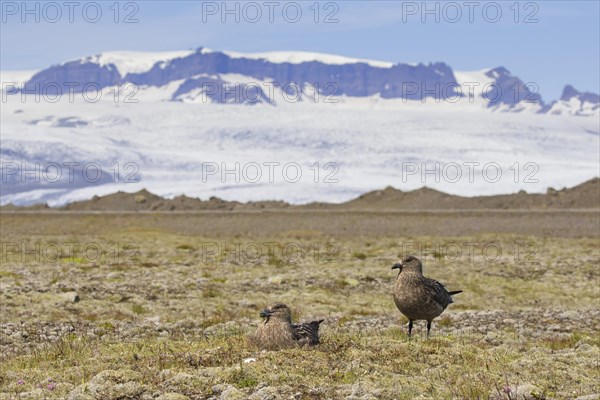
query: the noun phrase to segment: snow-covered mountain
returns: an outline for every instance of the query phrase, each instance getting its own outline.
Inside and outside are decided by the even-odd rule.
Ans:
[[[139,52],[107,52],[55,65],[34,74],[20,89],[27,93],[58,93],[78,92],[131,83],[141,88],[156,87],[174,89],[170,94],[170,101],[195,101],[199,95],[205,100],[223,103],[253,103],[265,102],[276,105],[276,92],[283,90],[290,96],[306,96],[308,91],[326,96],[370,97],[377,96],[386,99],[423,100],[478,102],[493,110],[546,112],[551,110],[544,104],[535,84],[524,82],[502,67],[475,72],[456,72],[443,62],[417,65],[357,59],[340,56],[305,52],[272,52],[252,54],[214,51],[206,48],[200,48],[194,51],[184,51],[149,53]],[[587,96],[584,101],[586,110],[598,104],[598,99]],[[580,112],[575,115],[590,115]]]
[[[581,116],[592,116],[598,117],[600,109],[600,95],[588,92],[580,92],[570,85],[566,85],[560,99],[553,102],[544,108],[543,112],[554,115],[558,115],[567,114]]]
[[[184,194],[206,198],[213,195],[229,200],[281,199],[294,203],[313,201],[344,201],[365,192],[391,185],[407,190],[427,185],[453,194],[472,195],[544,190],[548,187],[572,186],[598,175],[599,141],[598,96],[567,87],[560,101],[545,105],[535,86],[526,84],[503,67],[467,72],[454,71],[447,64],[401,64],[303,52],[277,52],[250,54],[214,51],[202,48],[192,51],[155,53],[109,52],[59,64],[40,71],[2,71],[2,189],[0,203],[28,204],[41,201],[57,204],[121,190],[136,191],[144,187],[166,197]]]

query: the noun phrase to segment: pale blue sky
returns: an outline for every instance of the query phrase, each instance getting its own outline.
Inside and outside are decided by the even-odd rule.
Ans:
[[[287,14],[283,15],[283,7],[290,2],[274,2],[274,23],[269,21],[269,6],[262,0],[256,1],[264,15],[255,24],[243,19],[244,2],[239,3],[241,22],[235,22],[234,15],[228,15],[225,22],[221,21],[222,2],[182,1],[152,1],[120,2],[119,22],[115,23],[114,1],[98,2],[103,12],[97,23],[84,20],[83,10],[86,6],[88,20],[95,18],[95,8],[87,1],[80,1],[73,11],[73,22],[69,21],[69,9],[59,0],[62,16],[56,18],[56,10],[46,2],[31,2],[26,5],[34,14],[23,15],[21,1],[2,1],[0,69],[40,69],[66,60],[110,50],[177,50],[201,47],[246,52],[280,50],[297,50],[321,52],[396,62],[447,62],[454,70],[475,70],[489,67],[504,66],[527,82],[537,82],[545,102],[559,97],[564,85],[570,83],[580,90],[600,92],[600,1],[521,1],[515,6],[516,1],[474,2],[471,23],[468,2],[456,1],[452,7],[446,2],[428,2],[427,7],[432,10],[437,5],[439,11],[423,16],[422,1],[353,1],[319,2],[319,22],[314,22],[314,1],[300,1],[302,15],[297,23],[288,22],[295,17],[295,5],[288,5]],[[138,23],[124,23],[123,18],[133,11]],[[324,24],[323,19],[332,11],[337,22]],[[496,4],[500,5],[502,14],[496,23],[491,22],[496,16]],[[246,5],[246,16],[254,19],[255,9]],[[215,6],[218,10],[215,15],[209,14]],[[39,23],[35,21],[36,11],[41,19]],[[228,7],[235,7],[235,2],[228,2]],[[524,23],[528,15],[532,23]],[[463,12],[459,19],[456,10]]]

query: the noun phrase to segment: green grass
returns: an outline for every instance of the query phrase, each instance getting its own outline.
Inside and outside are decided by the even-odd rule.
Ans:
[[[143,305],[137,304],[132,304],[131,307],[132,312],[135,314],[143,314],[147,312]]]
[[[367,257],[368,256],[364,253],[360,252],[356,252],[352,254],[352,257],[359,260],[365,260]]]

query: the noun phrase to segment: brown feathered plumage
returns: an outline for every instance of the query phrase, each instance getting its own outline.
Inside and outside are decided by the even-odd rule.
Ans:
[[[427,337],[430,333],[431,325],[432,320],[440,315],[453,300],[451,296],[463,291],[448,292],[440,282],[423,276],[422,265],[421,261],[415,257],[411,256],[407,256],[398,263],[393,265],[392,269],[399,269],[394,290],[394,301],[399,311],[409,319],[408,333],[410,338],[414,320],[427,320]]]
[[[315,345],[319,343],[319,328],[323,320],[312,321],[307,323],[296,324],[292,324],[292,319],[291,310],[285,304],[277,303],[261,311],[260,316],[265,318],[264,322],[259,326],[256,332],[249,336],[249,339],[252,344],[265,349],[278,349],[300,345]]]

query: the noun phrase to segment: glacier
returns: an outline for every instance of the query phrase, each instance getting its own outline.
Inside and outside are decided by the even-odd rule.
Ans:
[[[317,82],[301,81],[290,95],[268,71],[279,74],[295,62],[294,76],[328,73],[340,69],[353,76],[371,67],[370,75],[385,69],[399,68],[397,64],[306,53],[281,52],[252,55],[222,52],[216,60],[233,59],[246,60],[233,70],[195,69],[212,50],[188,51],[141,55],[135,52],[119,52],[92,56],[65,63],[69,75],[56,75],[61,64],[42,71],[2,71],[1,147],[2,185],[0,204],[25,205],[42,202],[54,206],[120,191],[134,192],[143,188],[168,198],[183,194],[205,199],[214,196],[237,201],[282,200],[297,204],[315,201],[341,202],[390,185],[406,191],[426,186],[454,194],[473,196],[527,191],[536,192],[576,185],[600,174],[600,119],[593,95],[570,91],[557,102],[545,106],[540,98],[525,102],[526,93],[515,101],[489,102],[483,90],[493,82],[523,83],[503,68],[461,72],[440,64],[400,66],[403,72],[454,84],[464,95],[430,96],[419,94],[409,99],[390,89],[387,94],[372,91],[386,86],[385,79],[371,87],[335,78],[345,89],[327,93]],[[92,63],[117,81],[106,80],[94,96],[77,93],[64,94],[20,92],[8,88],[7,82],[21,85],[36,79],[84,79]],[[239,93],[254,89],[254,101],[240,101]],[[259,64],[244,64],[248,59]]]

